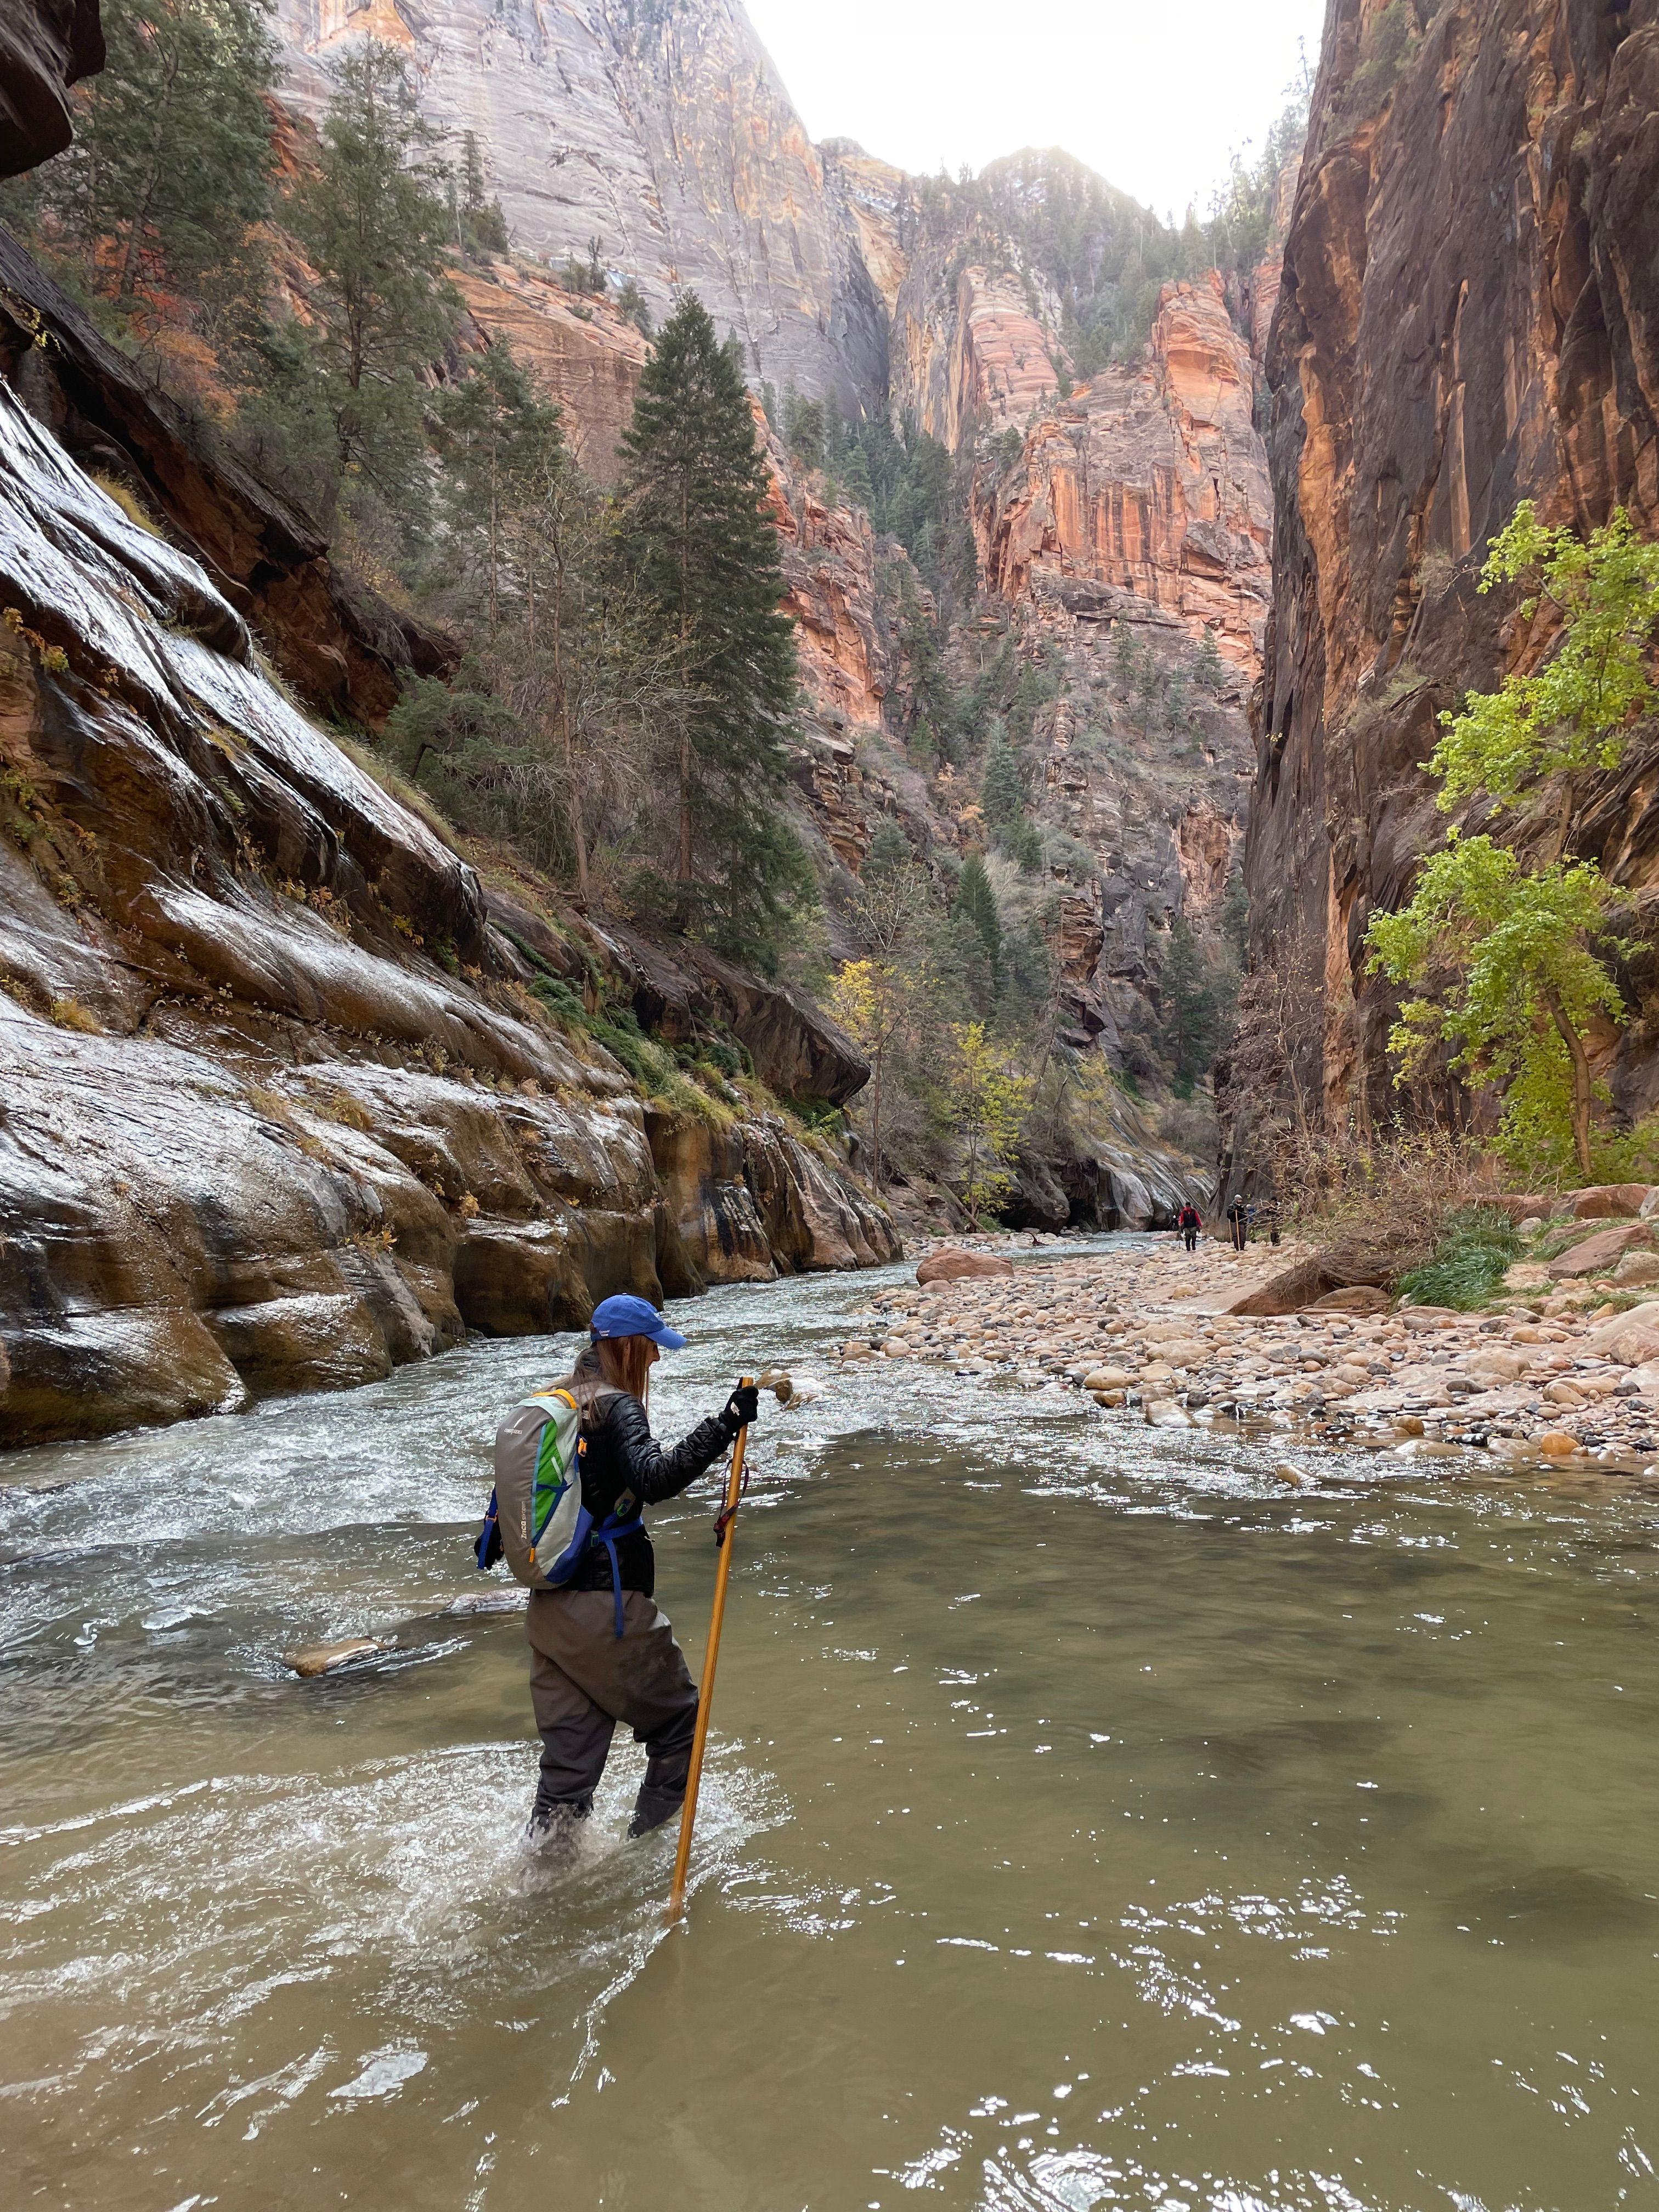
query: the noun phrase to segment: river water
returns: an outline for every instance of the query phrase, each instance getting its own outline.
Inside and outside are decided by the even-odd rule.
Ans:
[[[486,1589],[466,1556],[500,1410],[565,1364],[571,1340],[479,1343],[350,1395],[273,1402],[247,1417],[0,1459],[0,2124],[10,2203],[112,2212],[356,2205],[426,2212],[862,2212],[862,2208],[1522,2212],[1659,2204],[1658,1504],[1637,1490],[1582,1491],[1483,1467],[1316,1455],[1316,1493],[1276,1485],[1272,1442],[1160,1427],[908,1364],[825,1370],[850,1309],[892,1272],[716,1292],[681,1312],[696,1340],[654,1378],[655,1425],[674,1434],[720,1401],[738,1370],[777,1362],[828,1372],[823,1398],[765,1418],[736,1559],[689,1921],[662,1925],[673,1837],[622,1841],[641,1753],[620,1743],[582,1862],[550,1875],[521,1848],[535,1766],[520,1617],[446,1610]],[[714,1558],[704,1486],[656,1516],[661,1600],[699,1663]],[[300,1681],[278,1656],[298,1644],[367,1632],[397,1645],[355,1673]]]

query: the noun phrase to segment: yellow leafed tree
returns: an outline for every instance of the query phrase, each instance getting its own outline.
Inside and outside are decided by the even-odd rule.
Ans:
[[[1005,1196],[1013,1181],[1011,1164],[1033,1093],[1032,1079],[1016,1073],[1005,1050],[988,1036],[984,1023],[951,1025],[954,1052],[947,1085],[955,1130],[963,1149],[959,1194],[975,1227]]]

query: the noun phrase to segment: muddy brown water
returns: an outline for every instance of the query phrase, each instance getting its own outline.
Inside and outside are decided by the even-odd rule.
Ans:
[[[305,2207],[826,2212],[928,2204],[995,2211],[1518,2211],[1659,2203],[1658,1507],[1631,1487],[1571,1494],[1486,1468],[1298,1452],[1322,1486],[1286,1496],[1271,1439],[1158,1429],[928,1368],[828,1369],[849,1307],[898,1272],[720,1292],[684,1310],[696,1343],[659,1372],[658,1427],[684,1426],[744,1367],[775,1359],[827,1374],[824,1398],[767,1419],[738,1545],[689,1923],[663,1929],[672,1840],[622,1841],[641,1753],[620,1745],[584,1860],[549,1875],[520,1844],[535,1764],[517,1614],[446,1613],[479,1590],[465,1550],[499,1409],[558,1368],[566,1343],[477,1344],[369,1389],[142,1437],[0,1459],[0,2123],[9,2203],[113,2212]],[[657,1516],[662,1597],[696,1663],[713,1574],[707,1501],[697,1492]],[[302,1683],[278,1663],[295,1644],[362,1632],[396,1635],[397,1649],[353,1674]]]

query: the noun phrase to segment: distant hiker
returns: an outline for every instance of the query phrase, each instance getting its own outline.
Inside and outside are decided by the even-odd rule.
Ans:
[[[1176,1226],[1183,1235],[1186,1250],[1189,1253],[1195,1252],[1202,1224],[1201,1217],[1196,1207],[1188,1200],[1181,1208],[1176,1218]]]
[[[678,1814],[684,1795],[699,1695],[667,1620],[654,1606],[654,1554],[641,1509],[676,1497],[714,1464],[757,1414],[757,1389],[738,1388],[720,1414],[705,1419],[667,1452],[652,1437],[644,1403],[648,1374],[662,1350],[679,1350],[686,1341],[645,1298],[617,1295],[594,1310],[590,1343],[563,1383],[525,1402],[497,1436],[497,1488],[477,1556],[484,1567],[505,1552],[515,1577],[531,1584],[527,1629],[532,1651],[532,1703],[543,1747],[530,1839],[574,1844],[576,1824],[588,1818],[617,1723],[629,1726],[649,1754],[629,1832],[640,1837]]]
[[[1257,1225],[1267,1229],[1271,1246],[1277,1247],[1280,1241],[1279,1209],[1275,1200],[1267,1200],[1255,1210],[1255,1220]]]
[[[1225,1217],[1230,1227],[1233,1248],[1239,1252],[1244,1251],[1247,1245],[1250,1211],[1242,1193],[1233,1200],[1228,1209]]]

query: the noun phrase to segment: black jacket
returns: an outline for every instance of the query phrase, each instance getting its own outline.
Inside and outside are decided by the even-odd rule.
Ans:
[[[652,1437],[646,1413],[637,1398],[617,1390],[598,1397],[582,1429],[586,1445],[581,1459],[582,1502],[597,1523],[620,1509],[622,1518],[633,1518],[632,1508],[659,1504],[681,1493],[728,1449],[735,1434],[721,1415],[707,1418],[667,1452]],[[644,1530],[617,1543],[616,1553],[622,1587],[651,1596],[654,1591],[654,1552]],[[596,1542],[567,1587],[581,1589],[612,1589],[610,1550]]]

